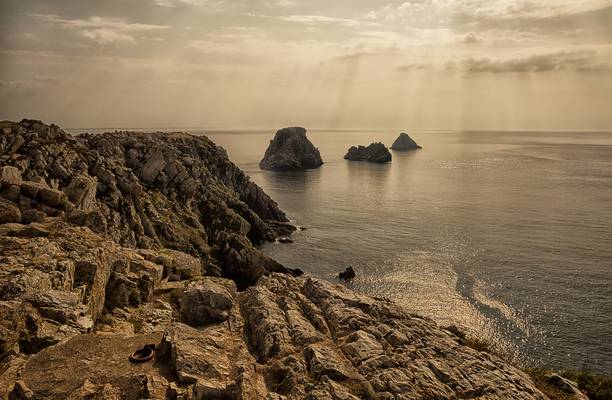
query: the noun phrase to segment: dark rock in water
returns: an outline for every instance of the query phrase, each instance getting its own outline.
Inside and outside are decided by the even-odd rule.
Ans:
[[[277,241],[280,243],[285,244],[289,244],[295,242],[292,239],[288,238],[279,238]]]
[[[266,151],[264,157],[259,163],[260,169],[276,171],[301,171],[320,167],[323,163],[318,149],[310,142],[306,136],[306,129],[301,127],[282,128],[277,132]]]
[[[344,158],[351,161],[363,161],[375,163],[384,163],[389,162],[393,159],[391,154],[384,144],[380,143],[373,143],[366,147],[364,146],[354,146],[350,148]]]
[[[419,149],[423,148],[417,144],[407,133],[402,132],[399,136],[395,141],[391,147],[392,150],[399,151],[405,151]]]
[[[342,272],[338,275],[340,279],[346,280],[353,279],[356,275],[355,271],[354,270],[351,266],[349,266]]]

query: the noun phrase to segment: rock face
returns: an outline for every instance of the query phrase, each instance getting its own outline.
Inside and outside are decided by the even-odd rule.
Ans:
[[[392,155],[383,143],[373,143],[366,147],[364,146],[352,146],[348,151],[344,158],[351,161],[363,161],[375,163],[386,163],[392,161]]]
[[[402,132],[395,141],[391,147],[392,150],[397,151],[406,151],[411,150],[422,149],[422,147],[417,144],[408,134]]]
[[[171,134],[119,132],[73,137],[54,125],[46,125],[38,121],[24,120],[19,123],[3,123],[0,133],[0,196],[9,202],[0,214],[1,222],[39,221],[46,216],[61,217],[77,225],[86,226],[125,247],[148,249],[172,249],[198,257],[210,274],[238,277],[248,285],[269,270],[282,271],[283,267],[258,251],[253,245],[262,241],[272,241],[293,231],[285,215],[269,197],[227,158],[226,153],[207,138],[178,133]],[[240,241],[240,253],[231,253],[224,249]]]
[[[13,400],[62,399],[135,399],[198,400],[204,399],[269,400],[316,399],[546,399],[527,375],[495,356],[467,347],[460,331],[440,328],[432,321],[411,314],[389,301],[358,295],[347,288],[311,278],[295,276],[252,246],[256,238],[274,237],[284,222],[282,212],[207,139],[181,135],[118,133],[73,138],[56,127],[30,121],[0,125],[0,154],[1,165],[1,195],[5,221],[0,222],[0,398]],[[136,350],[149,343],[158,345],[155,360],[135,365],[127,359]]]
[[[306,136],[306,129],[299,127],[293,127],[289,128],[283,128],[276,132],[273,140],[271,140],[263,158],[259,164],[260,168],[265,170],[280,171],[302,171],[308,169],[314,169],[320,167],[323,163],[318,149],[310,142]]]

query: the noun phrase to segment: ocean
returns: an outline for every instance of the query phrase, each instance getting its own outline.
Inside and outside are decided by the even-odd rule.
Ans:
[[[208,132],[209,137],[227,150],[230,157],[279,204],[293,222],[308,228],[294,235],[293,244],[267,244],[262,247],[266,253],[288,266],[300,268],[312,275],[339,283],[337,274],[350,264],[358,275],[348,286],[364,294],[390,298],[413,312],[435,319],[439,324],[464,326],[472,336],[489,342],[494,349],[522,364],[612,372],[612,133],[414,131],[409,133],[424,149],[405,153],[393,152],[393,162],[383,165],[347,161],[342,158],[349,146],[380,141],[391,146],[399,131],[317,131],[308,132],[309,139],[319,148],[325,164],[319,169],[301,173],[278,173],[259,170],[258,164],[274,132]]]
[[[400,132],[384,130],[310,130],[307,137],[318,147],[325,163],[320,169],[299,173],[278,173],[259,170],[258,163],[275,131],[237,131],[205,131],[211,139],[226,149],[231,159],[275,200],[295,224],[308,228],[293,235],[294,244],[263,244],[262,251],[288,266],[300,268],[311,275],[339,283],[337,274],[351,265],[358,274],[352,282],[342,283],[363,294],[389,298],[405,306],[410,311],[433,319],[443,326],[454,324],[466,329],[469,335],[488,342],[497,351],[523,365],[536,365],[559,369],[587,369],[612,374],[612,133],[572,132],[414,131],[408,132],[424,149],[405,153],[393,152],[393,162],[383,165],[347,161],[342,158],[349,146],[380,141],[390,146]]]

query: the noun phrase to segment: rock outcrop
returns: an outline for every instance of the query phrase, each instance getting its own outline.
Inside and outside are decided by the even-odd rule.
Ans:
[[[407,151],[411,150],[422,149],[422,147],[417,144],[408,134],[402,132],[394,142],[391,147],[392,150],[397,151]]]
[[[344,158],[350,161],[363,161],[375,163],[386,163],[392,161],[392,155],[383,143],[373,143],[368,146],[353,146],[349,149]]]
[[[0,190],[4,220],[0,222],[0,398],[13,400],[62,399],[134,399],[199,400],[203,399],[270,400],[316,399],[343,400],[370,399],[546,399],[527,375],[494,355],[468,347],[460,330],[439,328],[433,321],[408,313],[390,301],[359,295],[342,286],[307,277],[300,277],[252,247],[255,240],[275,236],[286,221],[284,213],[207,139],[183,135],[116,133],[75,138],[54,127],[31,121],[3,124],[0,139]],[[145,344],[156,344],[156,359],[135,365],[128,357]]]
[[[0,222],[39,221],[46,216],[61,217],[77,225],[86,226],[125,247],[148,249],[172,249],[198,257],[208,273],[239,278],[243,284],[250,284],[267,271],[283,271],[283,266],[259,252],[253,245],[263,241],[272,241],[295,230],[276,203],[227,158],[226,153],[207,138],[178,133],[172,134],[119,132],[73,137],[54,125],[46,125],[38,121],[24,120],[19,123],[3,123],[0,132],[0,196],[4,205],[0,217]],[[235,243],[240,243],[240,252],[231,252],[228,247],[236,248]]]
[[[306,136],[306,129],[299,127],[291,127],[278,130],[272,140],[271,140],[263,158],[259,164],[260,168],[265,170],[280,171],[303,171],[307,169],[314,169],[320,167],[323,163],[319,151],[309,140]]]

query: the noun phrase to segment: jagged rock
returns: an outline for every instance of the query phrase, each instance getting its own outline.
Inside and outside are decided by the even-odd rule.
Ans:
[[[69,185],[64,190],[65,193],[70,201],[75,205],[77,209],[85,211],[91,211],[95,209],[96,201],[97,179],[83,174],[73,176]]]
[[[394,142],[391,147],[392,150],[399,151],[406,151],[410,150],[421,149],[422,147],[417,144],[408,134],[402,132]]]
[[[225,263],[225,257],[217,259],[213,248],[224,247],[224,238],[235,234],[243,239],[243,247],[250,256],[242,260],[240,270],[251,269],[248,280],[252,281],[268,271],[266,265],[277,267],[278,263],[266,260],[263,267],[244,264],[266,258],[252,245],[265,240],[272,241],[295,230],[277,204],[269,197],[227,158],[227,153],[205,137],[179,134],[119,132],[73,137],[54,125],[46,125],[39,121],[24,120],[18,123],[6,122],[0,134],[0,143],[12,143],[19,137],[20,146],[0,145],[0,156],[8,165],[2,165],[3,182],[0,195],[19,205],[21,213],[29,212],[27,222],[40,220],[42,215],[28,211],[36,210],[49,216],[65,217],[72,223],[87,227],[125,247],[155,249],[167,248],[197,256],[201,261],[200,271],[213,264],[225,275],[233,274],[235,269]],[[183,279],[195,275],[184,268],[179,273]]]
[[[230,280],[208,277],[191,283],[180,293],[179,300],[181,320],[187,324],[195,327],[215,322],[222,322],[228,319],[230,312],[235,305],[236,287]]]
[[[272,140],[271,140],[263,158],[259,164],[260,168],[265,170],[280,171],[301,171],[320,167],[323,163],[318,149],[310,142],[306,136],[306,129],[299,127],[291,127],[278,130]]]
[[[349,149],[344,158],[350,161],[363,161],[375,163],[386,163],[392,161],[392,156],[384,144],[380,143],[373,143],[366,147],[364,146],[353,146]]]

